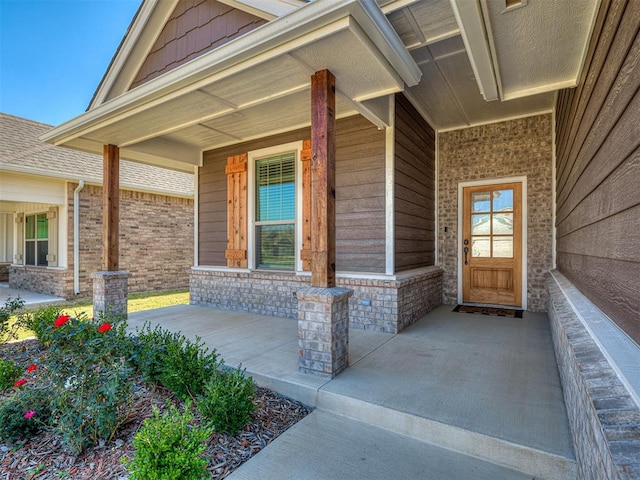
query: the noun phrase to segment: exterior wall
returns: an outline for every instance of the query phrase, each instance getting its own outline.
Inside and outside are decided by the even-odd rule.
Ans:
[[[120,190],[120,269],[129,273],[128,284],[129,292],[147,291],[160,289],[181,288],[188,286],[188,269],[193,265],[193,200],[125,190]],[[90,274],[102,270],[102,187],[86,185],[80,193],[80,281],[82,293],[90,294],[91,282]],[[77,185],[70,183],[68,189],[69,201],[69,268],[73,269],[73,192]]]
[[[73,293],[73,271],[65,268],[51,268],[31,266],[13,265],[9,269],[9,287],[17,289],[22,289],[44,294],[53,295],[66,298],[71,298]]]
[[[242,11],[228,6],[214,0],[180,0],[155,43],[133,82],[131,88],[138,86],[186,62],[220,46],[264,24],[265,20]]]
[[[349,288],[355,292],[349,300],[349,308],[350,328],[364,329],[392,333],[397,333],[420,318],[441,303],[442,293],[441,284],[442,271],[435,266],[410,272],[393,279],[380,279],[345,277],[337,277],[337,286]],[[191,270],[190,295],[192,304],[211,306],[228,310],[247,311],[268,315],[298,319],[298,313],[296,292],[310,286],[310,276],[292,273],[252,272],[196,267]]]
[[[131,292],[188,287],[188,271],[193,262],[193,200],[125,190],[120,190],[120,267],[129,273],[128,285]],[[80,194],[80,297],[92,296],[92,283],[91,274],[102,269],[102,187],[86,185]],[[14,288],[20,288],[70,298],[74,297],[73,286],[73,215],[73,193],[78,184],[68,183],[67,188],[67,248],[68,268],[56,268],[12,266],[10,270],[10,285]]]
[[[557,105],[557,268],[629,335],[640,344],[640,254],[637,248],[640,244],[640,72],[638,62],[640,51],[640,38],[638,31],[640,20],[640,1],[613,0],[603,2],[588,52],[583,73],[577,88],[560,92]]]
[[[337,121],[336,136],[337,155],[336,164],[336,267],[338,271],[385,273],[385,134],[359,115]],[[310,138],[309,128],[235,145],[204,153],[203,165],[199,172],[199,264],[210,266],[226,266],[225,253],[227,235],[227,181],[225,173],[225,164],[228,156]]]
[[[527,247],[528,251],[527,266],[527,304],[530,311],[546,311],[547,297],[545,278],[552,265],[552,116],[548,114],[440,133],[438,138],[439,152],[438,162],[439,178],[439,262],[444,271],[443,286],[443,303],[457,304],[458,287],[458,182],[517,176],[527,176]]]
[[[596,310],[592,305],[581,309],[581,299],[569,297],[572,286],[568,280],[557,272],[547,282],[550,294],[548,312],[556,356],[574,443],[574,450],[577,462],[579,479],[640,479],[640,429],[640,410],[608,358],[602,352],[597,341],[583,322]],[[602,318],[595,321],[602,322]]]
[[[395,271],[398,272],[416,268],[434,265],[435,261],[435,135],[433,130],[403,95],[399,94],[396,97],[395,112],[395,170],[394,174],[395,184],[394,197],[395,211],[394,215],[395,231]]]

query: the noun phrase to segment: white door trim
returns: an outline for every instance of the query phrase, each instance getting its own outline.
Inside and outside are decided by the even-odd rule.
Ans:
[[[458,231],[456,247],[457,251],[457,303],[462,305],[462,290],[463,288],[462,275],[463,256],[461,247],[463,239],[463,207],[463,189],[467,187],[472,187],[486,185],[496,185],[510,183],[522,183],[522,287],[522,309],[527,310],[527,274],[528,270],[527,243],[527,176],[514,176],[512,177],[504,177],[463,182],[458,182]]]

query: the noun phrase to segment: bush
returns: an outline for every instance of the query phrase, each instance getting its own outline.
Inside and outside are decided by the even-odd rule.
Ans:
[[[133,443],[135,451],[132,460],[123,460],[131,474],[129,478],[133,480],[178,480],[189,479],[197,480],[210,478],[210,474],[206,471],[207,461],[201,456],[205,448],[204,443],[212,433],[211,429],[204,427],[195,427],[189,424],[194,419],[190,411],[191,403],[187,402],[182,414],[173,406],[169,404],[167,413],[160,415],[158,409],[154,407],[153,412],[153,418],[147,419],[141,428],[134,436]]]
[[[217,431],[225,432],[234,435],[249,422],[250,416],[255,409],[254,399],[255,395],[255,387],[251,377],[246,378],[244,370],[234,369],[235,370],[215,375],[205,384],[203,395],[198,398],[197,409],[207,423]]]
[[[9,339],[12,335],[11,328],[9,324],[9,319],[15,312],[19,310],[24,306],[25,302],[20,298],[14,298],[8,297],[5,302],[4,306],[0,306],[0,341],[4,342]]]
[[[15,381],[19,379],[22,373],[22,368],[14,364],[13,362],[0,359],[0,392],[12,387]]]
[[[62,310],[59,306],[53,305],[46,305],[33,310],[23,312],[18,316],[17,325],[21,328],[29,330],[46,346],[50,343],[53,331],[53,327],[54,321],[61,315]]]
[[[20,440],[27,440],[38,433],[46,424],[50,419],[50,411],[47,398],[47,393],[41,390],[35,389],[26,389],[15,394],[0,401],[0,439],[7,442],[13,443]]]
[[[194,399],[202,393],[204,385],[216,371],[218,366],[216,350],[209,352],[198,337],[194,343],[179,333],[172,333],[157,326],[152,331],[149,326],[145,325],[135,341],[135,353],[132,357],[140,372],[146,380],[152,383],[161,383],[183,400]]]
[[[110,324],[104,317],[98,321],[60,316],[53,323],[49,351],[46,370],[52,398],[51,407],[55,420],[50,427],[62,437],[63,442],[73,453],[79,453],[87,447],[100,441],[109,441],[126,419],[126,407],[130,404],[133,394],[130,379],[131,369],[124,354],[130,344],[126,332],[126,323],[116,318]]]

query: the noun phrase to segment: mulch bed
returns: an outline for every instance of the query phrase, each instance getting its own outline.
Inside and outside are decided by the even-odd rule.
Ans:
[[[178,406],[181,402],[169,391],[162,387],[151,387],[137,379],[134,384],[135,399],[126,423],[112,442],[87,449],[77,457],[66,451],[57,436],[47,431],[42,432],[22,445],[8,445],[0,442],[0,480],[42,480],[66,478],[73,479],[105,479],[122,480],[127,478],[128,472],[120,460],[124,457],[129,458],[133,456],[132,439],[146,418],[152,417],[152,409],[155,404],[162,412],[166,407],[167,400]],[[234,437],[223,433],[214,433],[209,439],[205,453],[209,462],[208,469],[213,479],[223,479],[291,426],[306,416],[311,410],[306,406],[267,389],[258,387],[255,402],[257,406],[250,423]],[[0,358],[13,361],[25,367],[36,361],[42,350],[38,340],[25,341],[0,345]]]

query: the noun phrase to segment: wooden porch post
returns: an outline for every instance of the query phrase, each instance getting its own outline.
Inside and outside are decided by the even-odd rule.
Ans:
[[[312,250],[312,287],[335,288],[335,171],[336,153],[335,130],[335,78],[329,70],[322,70],[312,75],[311,88],[311,95],[312,167],[311,175],[312,197],[312,212],[311,216],[312,226],[311,244]]]
[[[103,271],[117,271],[119,268],[119,147],[112,145],[104,145],[103,150],[103,216],[102,235]]]
[[[112,145],[103,145],[103,198],[102,205],[103,209],[102,226],[102,271],[92,273],[93,283],[93,303],[95,316],[101,315],[127,315],[128,285],[128,273],[119,270],[119,147]]]
[[[335,78],[329,70],[315,72],[311,79],[311,151],[311,286],[297,292],[298,314],[299,370],[306,373],[334,377],[348,366],[349,322],[349,299],[353,294],[353,290],[336,286],[335,269],[335,186],[336,164],[335,117]]]

